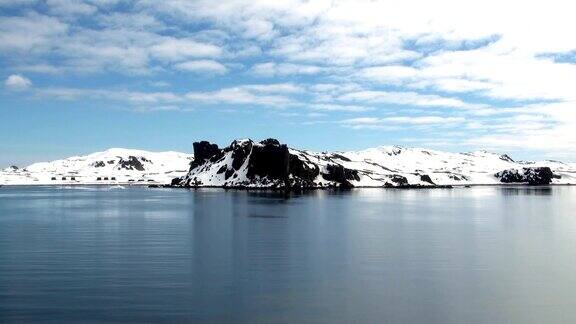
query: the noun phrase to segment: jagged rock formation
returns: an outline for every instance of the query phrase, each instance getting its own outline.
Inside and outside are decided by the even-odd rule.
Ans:
[[[220,149],[215,145],[204,141],[193,143],[195,159],[187,176],[180,180],[176,179],[173,183],[184,186],[207,186],[240,187],[301,188],[330,187],[351,187],[349,179],[359,179],[357,171],[347,169],[336,163],[326,165],[321,172],[320,166],[311,162],[310,159],[295,154],[284,144],[275,139],[267,139],[258,143],[248,140],[236,140],[224,149]]]
[[[225,187],[242,187],[295,188],[321,188],[330,187],[349,188],[361,185],[363,178],[372,177],[372,171],[349,168],[343,165],[353,161],[341,154],[331,154],[325,153],[319,154],[291,149],[275,139],[267,139],[258,143],[248,140],[235,140],[228,147],[221,149],[216,145],[204,141],[193,143],[195,160],[191,165],[189,173],[185,178],[173,180],[172,185],[190,187],[212,186]],[[412,183],[403,175],[392,172],[385,175],[379,175],[377,186],[399,187],[412,185],[421,186],[430,186],[434,185],[431,179],[424,176],[414,177]]]

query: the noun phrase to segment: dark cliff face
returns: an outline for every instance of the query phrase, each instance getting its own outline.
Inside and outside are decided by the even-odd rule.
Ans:
[[[495,174],[496,177],[500,179],[500,182],[505,183],[526,183],[530,185],[546,185],[551,183],[553,178],[559,178],[559,176],[556,176],[549,167],[531,167],[527,168],[522,168],[521,170],[515,169],[511,169],[502,171]]]
[[[247,174],[249,178],[254,178],[255,176],[266,177],[270,179],[282,180],[284,181],[288,179],[289,171],[289,164],[290,160],[288,147],[279,143],[276,139],[267,139],[259,143],[262,145],[253,146],[248,167],[248,171]]]
[[[212,144],[206,141],[199,142],[193,142],[194,159],[192,163],[191,161],[191,166],[190,170],[191,170],[198,166],[203,164],[212,157],[222,152],[221,151],[216,144]]]

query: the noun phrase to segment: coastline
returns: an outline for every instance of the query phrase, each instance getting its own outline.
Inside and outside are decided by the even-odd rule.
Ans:
[[[389,189],[412,190],[435,189],[451,189],[481,187],[525,187],[532,188],[553,187],[576,186],[576,183],[555,183],[540,185],[532,185],[524,183],[505,183],[483,184],[468,184],[424,186],[418,185],[396,186],[357,186],[348,188],[332,186],[318,187],[295,187],[291,188],[277,187],[235,186],[174,186],[167,184],[153,184],[145,183],[141,184],[127,183],[115,183],[111,184],[93,183],[71,183],[69,184],[1,184],[0,188],[17,187],[78,187],[82,186],[97,187],[142,187],[154,189],[183,189],[190,190],[209,189],[240,190],[251,191],[255,190],[278,191],[301,191],[324,190],[342,190],[365,189]]]

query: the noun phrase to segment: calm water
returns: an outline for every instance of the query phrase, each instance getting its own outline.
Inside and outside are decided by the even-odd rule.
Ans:
[[[276,193],[214,190],[193,191],[139,188],[98,188],[2,187],[0,191],[0,322],[59,322],[144,321],[251,322],[460,322],[576,322],[576,187],[532,188],[485,187],[447,190],[398,190],[366,189],[343,192],[320,191],[287,197]]]

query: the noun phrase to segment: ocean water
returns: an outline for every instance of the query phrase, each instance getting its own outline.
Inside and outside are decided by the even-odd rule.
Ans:
[[[398,322],[455,323],[485,322],[542,323],[576,321],[576,187],[486,187],[421,190],[359,189],[348,191],[315,191],[290,195],[264,191],[151,189],[139,187],[1,187],[0,192],[0,322],[121,322],[300,323]]]

